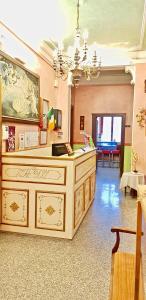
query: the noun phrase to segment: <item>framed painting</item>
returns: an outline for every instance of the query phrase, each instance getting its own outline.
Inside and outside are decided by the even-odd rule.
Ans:
[[[3,120],[15,122],[32,123],[39,123],[39,118],[40,110],[39,106],[40,92],[40,80],[39,76],[33,73],[28,70],[16,60],[10,57],[1,51],[0,52],[0,69],[2,92],[2,114]]]

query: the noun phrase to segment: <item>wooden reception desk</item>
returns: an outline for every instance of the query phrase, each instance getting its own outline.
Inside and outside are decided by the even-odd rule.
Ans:
[[[91,149],[84,153],[80,150],[70,157],[66,155],[58,157],[48,156],[48,148],[37,149],[3,154],[2,159],[2,188],[1,219],[0,230],[7,231],[56,237],[72,239],[88,210],[94,198],[96,175],[96,150]]]

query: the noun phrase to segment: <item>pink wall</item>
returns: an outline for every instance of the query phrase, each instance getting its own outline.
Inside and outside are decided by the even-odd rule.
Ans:
[[[129,85],[105,85],[101,86],[80,86],[75,90],[74,105],[74,143],[83,142],[82,134],[80,136],[80,116],[85,116],[85,129],[88,134],[92,134],[92,113],[126,113],[126,124],[132,126],[133,104],[133,86]],[[131,143],[132,128],[128,126],[125,130],[125,143]],[[74,93],[72,92],[72,98]]]
[[[136,120],[136,114],[139,113],[139,109],[141,108],[145,108],[146,110],[146,93],[144,93],[144,82],[146,79],[146,64],[137,64],[135,68],[136,68],[136,78],[134,92],[134,98],[133,117],[133,126],[132,141],[132,145],[135,151],[138,153],[139,159],[137,166],[138,169],[146,174],[146,127],[144,128],[140,128]]]
[[[68,131],[68,125],[69,121],[68,114],[69,105],[68,107],[69,95],[69,89],[66,81],[59,80],[57,89],[54,86],[54,80],[55,80],[53,68],[44,60],[32,50],[21,42],[19,39],[5,28],[3,28],[4,32],[5,40],[4,38],[5,43],[2,50],[9,55],[13,57],[17,57],[21,59],[21,60],[25,62],[25,67],[32,71],[40,76],[40,96],[43,98],[48,99],[50,103],[50,107],[58,108],[62,110],[63,115],[62,122],[63,122],[62,126],[63,136],[58,138],[57,132],[48,132],[48,145],[55,141],[63,142],[69,140]],[[22,124],[12,124],[16,126],[16,150],[18,150],[18,134],[30,130],[37,130],[38,126],[34,125]],[[5,142],[3,142],[3,146],[5,150]]]

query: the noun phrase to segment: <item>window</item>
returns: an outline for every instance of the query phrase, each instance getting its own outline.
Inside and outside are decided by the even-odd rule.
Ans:
[[[121,143],[121,139],[122,121],[122,117],[120,116],[100,116],[102,117],[97,117],[97,142],[110,142],[115,141],[113,142]]]

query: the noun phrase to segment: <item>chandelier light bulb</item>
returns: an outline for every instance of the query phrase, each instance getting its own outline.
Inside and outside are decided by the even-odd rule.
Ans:
[[[64,46],[62,41],[59,41],[58,44],[58,48],[61,52],[64,48]]]
[[[58,50],[56,49],[54,49],[53,56],[54,59],[57,59],[57,54]]]
[[[88,37],[89,35],[87,30],[84,30],[83,35],[83,39],[85,43],[88,39]]]
[[[73,53],[73,47],[71,46],[69,46],[67,50],[67,55],[70,57],[72,57]]]

